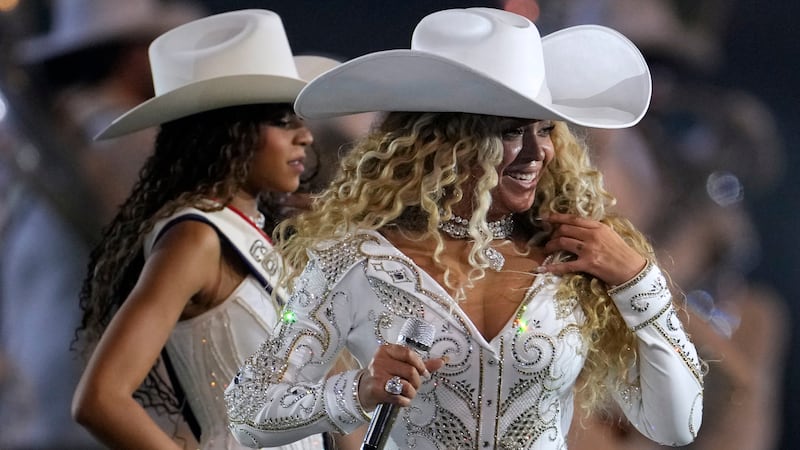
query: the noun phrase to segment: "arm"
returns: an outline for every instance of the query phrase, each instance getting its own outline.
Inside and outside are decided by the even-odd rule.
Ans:
[[[638,345],[638,358],[632,370],[632,379],[625,380],[631,387],[624,392],[615,394],[626,416],[640,432],[657,442],[675,445],[691,442],[699,429],[702,417],[702,375],[695,347],[688,338],[672,304],[672,298],[661,271],[631,247],[609,226],[600,222],[567,214],[552,213],[546,220],[554,226],[554,231],[545,247],[547,253],[566,251],[576,256],[572,260],[547,265],[539,269],[562,275],[569,272],[586,272],[602,280],[609,286],[620,285],[609,292],[623,318],[636,337]]]
[[[672,298],[661,271],[653,263],[648,263],[641,273],[628,282],[608,291],[626,322],[636,335],[638,346],[637,364],[631,372],[628,389],[624,392],[613,392],[627,418],[642,434],[659,443],[676,446],[693,442],[701,425],[703,392],[702,375],[698,357],[694,346],[687,336],[672,304]]]
[[[231,430],[238,441],[246,445],[254,446],[276,446],[292,442],[312,434],[328,431],[347,434],[370,421],[359,405],[357,395],[359,378],[363,372],[356,370],[347,370],[326,377],[351,333],[356,334],[354,315],[367,309],[371,290],[362,270],[358,266],[350,271],[337,284],[327,278],[318,260],[312,259],[298,281],[273,336],[262,345],[258,352],[248,359],[227,389],[225,394]],[[362,326],[372,326],[368,321],[362,321]],[[353,296],[354,291],[364,295]],[[356,301],[362,305],[352,305]]]
[[[190,299],[213,291],[219,278],[220,252],[219,240],[212,227],[198,222],[188,221],[175,225],[163,235],[147,260],[136,285],[115,316],[100,340],[78,385],[73,401],[73,415],[77,421],[108,446],[115,448],[148,449],[160,449],[179,448],[165,432],[160,429],[143,408],[132,396],[153,366],[170,333]]]

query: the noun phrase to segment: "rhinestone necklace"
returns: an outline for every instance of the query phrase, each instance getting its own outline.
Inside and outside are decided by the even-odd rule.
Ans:
[[[440,224],[439,229],[452,238],[457,239],[469,239],[469,235],[468,228],[469,220],[454,215],[448,220]],[[514,223],[512,215],[507,215],[497,221],[489,222],[487,225],[492,234],[493,239],[505,239],[509,238],[514,229]],[[498,251],[488,246],[484,251],[484,256],[488,259],[491,270],[500,271],[503,267],[506,259]]]
[[[464,239],[469,238],[468,225],[470,220],[454,215],[450,219],[440,224],[439,228],[449,236],[455,239]],[[509,238],[514,229],[514,221],[512,215],[507,215],[499,220],[487,223],[488,227],[491,232],[494,239],[505,239]]]

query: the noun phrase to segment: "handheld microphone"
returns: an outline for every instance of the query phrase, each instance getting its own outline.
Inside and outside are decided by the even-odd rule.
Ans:
[[[380,450],[384,448],[391,429],[400,407],[389,403],[380,403],[377,407],[369,426],[362,444],[361,450]],[[435,326],[413,317],[407,320],[401,328],[397,343],[413,349],[418,352],[427,352],[433,343],[435,332]]]

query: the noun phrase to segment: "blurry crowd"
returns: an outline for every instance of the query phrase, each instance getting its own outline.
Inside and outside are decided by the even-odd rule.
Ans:
[[[140,167],[150,152],[155,130],[147,130],[109,142],[95,142],[92,138],[114,118],[153,95],[147,56],[148,43],[162,32],[205,14],[198,6],[178,3],[77,0],[35,5],[20,5],[13,15],[3,18],[4,51],[2,92],[8,105],[7,119],[0,122],[0,149],[6,178],[2,196],[3,223],[0,250],[0,352],[0,419],[4,424],[0,442],[1,448],[90,448],[96,445],[91,437],[71,419],[70,401],[85,362],[69,349],[81,316],[77,299],[91,249],[99,237],[102,226],[109,221],[135,181]]]
[[[753,282],[750,274],[763,258],[758,235],[746,204],[750,197],[770,190],[782,175],[783,146],[770,109],[753,94],[714,83],[714,73],[723,57],[721,41],[731,6],[726,0],[694,2],[692,11],[677,0],[543,0],[501,2],[509,9],[529,16],[545,35],[551,30],[578,23],[598,23],[613,27],[632,39],[643,51],[651,66],[654,90],[650,111],[639,126],[627,130],[583,132],[620,210],[651,238],[687,316],[684,321],[706,365],[704,425],[691,449],[777,449],[783,420],[781,388],[790,325],[785,302],[771,287]],[[77,299],[91,245],[135,180],[140,165],[152,147],[153,129],[98,144],[91,138],[114,118],[152,95],[146,52],[148,42],[166,29],[205,14],[199,4],[137,0],[67,0],[59,2],[30,2],[0,16],[0,346],[0,448],[90,448],[96,445],[70,418],[69,405],[83,363],[68,349],[80,316]],[[316,137],[303,180],[306,193],[321,189],[334,171],[338,153],[369,125],[369,115],[309,124]],[[570,449],[651,449],[611,408],[603,417],[575,416]],[[265,198],[287,215],[307,204],[307,196]]]
[[[618,201],[618,209],[650,237],[680,299],[685,299],[685,325],[707,366],[703,428],[688,449],[775,449],[780,445],[783,378],[790,326],[787,305],[773,288],[753,281],[751,274],[763,257],[758,234],[745,202],[771,190],[783,174],[783,146],[771,110],[755,96],[739,89],[722,87],[714,78],[724,57],[722,43],[731,3],[718,1],[697,3],[693,10],[683,10],[684,2],[655,0],[541,1],[539,21],[545,34],[548,27],[592,23],[605,24],[622,32],[643,50],[653,75],[653,95],[649,112],[637,127],[623,130],[586,132],[594,158],[606,178],[606,184]],[[643,449],[659,447],[641,437],[612,410],[602,417],[575,417],[570,449]]]

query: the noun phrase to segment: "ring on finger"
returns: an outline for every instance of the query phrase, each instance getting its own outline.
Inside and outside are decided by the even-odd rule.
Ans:
[[[394,376],[388,380],[385,385],[385,391],[390,394],[394,395],[398,395],[402,394],[403,388],[402,379],[398,376]]]

